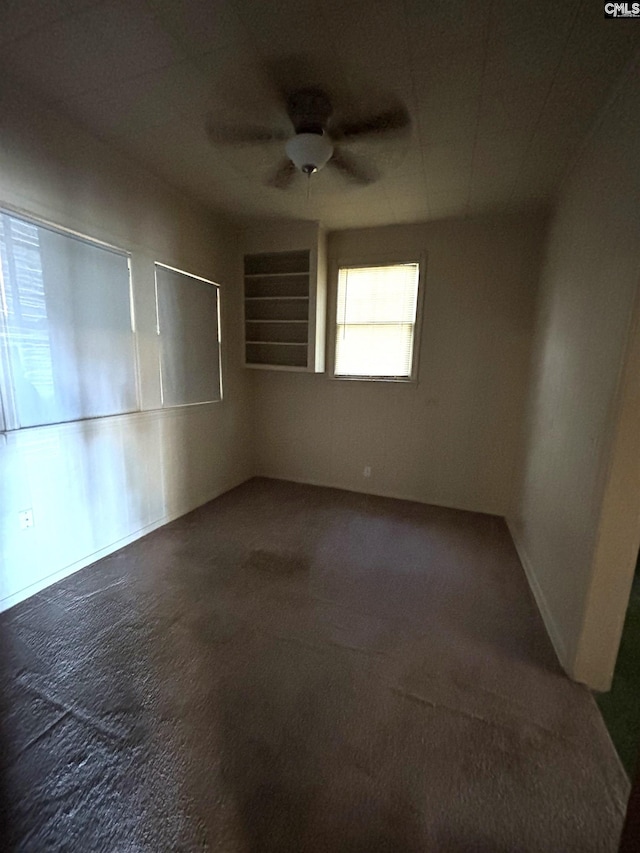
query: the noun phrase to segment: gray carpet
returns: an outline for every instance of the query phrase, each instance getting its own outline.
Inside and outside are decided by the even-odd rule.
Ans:
[[[560,672],[503,521],[492,517],[267,480],[254,480],[0,615],[3,653],[3,761],[9,849],[25,851],[325,851],[470,853],[615,851],[629,787],[592,697]]]

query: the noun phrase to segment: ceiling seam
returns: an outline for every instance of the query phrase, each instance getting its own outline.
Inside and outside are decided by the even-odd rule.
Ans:
[[[182,62],[191,60],[188,51],[182,40],[173,30],[159,10],[145,0],[143,0],[144,6],[148,13],[159,28],[170,40],[183,58]],[[183,64],[174,62],[167,67],[176,64]]]
[[[464,210],[464,217],[468,218],[470,214],[472,189],[474,182],[474,173],[475,167],[480,123],[483,112],[483,106],[486,88],[486,79],[489,53],[493,23],[494,0],[489,3],[487,15],[482,67],[480,85],[480,91],[474,132],[467,197]]]
[[[172,61],[151,70],[147,70],[135,75],[119,78],[116,83],[125,87],[130,83],[135,83],[147,77],[154,77],[173,68],[182,68],[188,65],[192,70],[194,67],[193,63],[188,59],[183,58],[178,61]],[[92,86],[91,88],[79,90],[74,97],[81,99],[87,96],[95,96],[94,103],[103,103],[108,100],[108,96],[100,98],[100,93],[104,92],[101,86]],[[56,99],[67,113],[74,117],[75,114],[62,102]],[[164,122],[156,126],[162,126],[166,123]],[[184,113],[179,114],[184,117]]]
[[[73,12],[64,13],[44,23],[40,24],[28,29],[20,35],[2,42],[2,47],[5,48],[16,44],[31,37],[39,32],[46,30],[64,21],[72,19],[84,14],[101,5],[105,5],[110,0],[93,0],[93,1]]]
[[[523,154],[516,174],[514,177],[511,191],[509,197],[508,206],[512,203],[515,190],[519,179],[526,163],[545,110],[557,81],[558,75],[566,56],[569,45],[577,25],[580,15],[580,11],[586,4],[586,0],[578,0],[572,20],[565,41],[542,104],[537,118],[534,124]]]
[[[591,139],[605,119],[606,112],[613,106],[631,80],[633,86],[633,81],[637,78],[640,71],[640,48],[627,63],[601,107],[595,116],[588,129],[570,160],[557,188],[557,193],[560,193],[571,175],[583,152],[587,147]]]
[[[418,107],[419,103],[417,95],[417,88],[412,53],[409,42],[409,19],[407,7],[407,0],[403,0],[402,5],[404,20],[404,37],[406,54],[409,58],[408,61],[409,71],[413,101],[414,113],[416,117],[416,128],[418,135],[420,155],[420,159],[422,170],[423,187],[425,198],[428,218],[431,218],[431,208],[428,188],[427,173],[425,162],[424,148],[425,144],[423,134],[420,111]]]

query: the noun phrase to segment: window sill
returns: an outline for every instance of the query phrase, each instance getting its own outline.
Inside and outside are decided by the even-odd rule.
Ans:
[[[101,415],[71,420],[6,429],[0,429],[0,437],[8,438],[23,436],[40,431],[65,430],[69,431],[90,429],[96,425],[117,425],[124,421],[128,422],[148,418],[175,416],[179,415],[186,410],[198,407],[212,407],[224,402],[224,397],[219,400],[179,404],[168,406],[140,409],[106,415]]]
[[[417,378],[413,378],[409,377],[405,378],[381,377],[351,376],[344,376],[332,374],[330,378],[337,381],[358,382],[362,382],[388,384],[417,385]]]

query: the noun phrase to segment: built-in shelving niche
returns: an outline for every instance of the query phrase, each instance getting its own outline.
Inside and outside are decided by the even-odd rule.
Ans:
[[[324,303],[321,311],[322,323],[318,325],[318,273],[317,252],[305,250],[244,255],[245,366],[286,370],[322,370],[324,359],[323,344],[319,347],[318,334],[324,335]],[[324,300],[324,281],[320,291]],[[321,359],[317,353],[322,348]]]

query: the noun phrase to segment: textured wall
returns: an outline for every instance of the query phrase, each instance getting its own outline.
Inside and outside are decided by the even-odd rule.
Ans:
[[[620,412],[620,389],[640,271],[640,103],[637,98],[637,67],[622,83],[585,144],[580,157],[562,189],[549,238],[543,272],[529,410],[527,449],[519,506],[510,524],[556,649],[569,674],[604,690],[610,682],[640,535],[637,495],[618,484],[616,493],[608,491]],[[640,463],[640,444],[627,454],[626,467],[637,474]],[[612,518],[627,513],[614,538],[609,535]],[[606,549],[602,536],[610,536]]]
[[[240,336],[240,292],[233,234],[204,209],[194,206],[149,173],[70,124],[16,86],[6,86],[0,104],[0,202],[131,251],[143,413],[15,432],[0,436],[0,532],[1,538],[0,607],[5,607],[144,531],[205,501],[250,476],[250,442],[245,438],[246,416],[245,373],[240,369],[237,349],[226,345]],[[224,402],[161,412],[154,292],[153,261],[158,260],[221,283]],[[32,506],[36,525],[25,532],[19,529],[18,511]]]
[[[330,289],[335,286],[335,261],[365,262],[426,254],[426,284],[418,382],[414,384],[335,380],[326,375],[255,372],[252,378],[255,420],[259,430],[256,464],[260,474],[500,514],[509,509],[514,468],[520,453],[521,421],[527,380],[539,260],[545,221],[541,214],[530,214],[339,232],[329,235]],[[364,465],[372,466],[371,479],[363,478]]]

